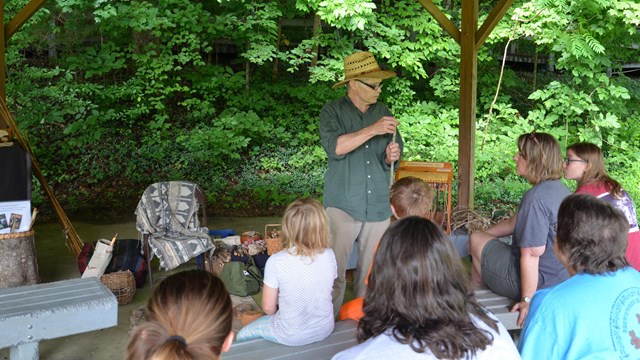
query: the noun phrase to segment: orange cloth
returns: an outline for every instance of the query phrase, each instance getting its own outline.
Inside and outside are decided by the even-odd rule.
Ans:
[[[343,304],[340,309],[340,320],[351,319],[358,321],[364,316],[363,310],[363,297],[358,297],[348,302]],[[369,269],[367,277],[365,280],[365,284],[368,285],[369,276],[370,276],[373,265],[373,261],[372,261]],[[380,242],[378,242],[375,247],[374,252],[374,256],[379,246]]]
[[[351,319],[358,321],[362,318],[364,314],[362,309],[363,307],[363,303],[364,297],[360,297],[352,300],[342,305],[340,309],[340,320]]]

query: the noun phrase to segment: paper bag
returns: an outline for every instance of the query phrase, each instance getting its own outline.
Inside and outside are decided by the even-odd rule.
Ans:
[[[95,277],[99,277],[103,275],[112,258],[112,253],[113,247],[109,241],[105,239],[99,239],[93,254],[85,270],[82,275],[82,278]]]

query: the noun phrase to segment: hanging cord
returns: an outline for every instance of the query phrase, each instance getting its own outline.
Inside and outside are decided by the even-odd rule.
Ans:
[[[517,34],[520,23],[526,23],[532,21],[543,12],[540,10],[530,19],[525,20],[521,20],[517,14],[514,20],[515,24],[513,28],[512,33],[507,42],[504,49],[501,65],[501,69],[495,94],[492,102],[490,105],[488,113],[487,120],[483,134],[482,141],[480,147],[481,151],[484,147],[485,140],[487,136],[489,124],[492,119],[493,109],[498,99],[503,78],[507,55],[509,46],[512,41],[518,38]]]
[[[36,176],[40,182],[50,201],[58,217],[63,229],[66,239],[67,246],[72,252],[75,257],[78,257],[83,247],[83,243],[60,204],[41,172],[38,161],[36,159],[28,142],[22,136],[18,129],[17,124],[13,116],[10,112],[6,104],[5,100],[0,97],[0,115],[4,119],[11,129],[16,139],[23,149],[28,152],[31,158],[32,166]]]
[[[395,161],[392,161],[390,165],[389,187],[390,189],[393,184],[394,176],[394,165]],[[393,133],[391,144],[396,142],[396,132]]]

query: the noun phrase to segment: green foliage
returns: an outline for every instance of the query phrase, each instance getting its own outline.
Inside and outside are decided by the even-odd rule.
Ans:
[[[456,163],[457,155],[458,129],[458,109],[450,108],[443,108],[434,102],[420,102],[407,109],[405,113],[398,115],[401,122],[400,130],[405,143],[404,158],[409,160],[452,162]]]
[[[343,78],[343,57],[357,50],[371,50],[383,67],[395,70],[400,76],[386,81],[380,100],[388,105],[400,122],[405,146],[404,159],[458,162],[459,46],[415,0],[190,1],[186,0],[54,0],[48,3],[7,43],[7,102],[31,143],[46,175],[56,190],[63,193],[63,205],[84,208],[107,203],[128,206],[149,183],[161,180],[187,179],[201,184],[218,211],[241,213],[247,207],[263,213],[278,212],[291,200],[302,195],[321,196],[326,157],[319,143],[319,113],[324,104],[344,94],[344,90],[330,90],[330,85]],[[638,61],[640,6],[636,1],[610,0],[532,0],[516,2],[478,53],[477,124],[475,157],[476,204],[484,209],[515,208],[528,184],[516,176],[512,159],[518,135],[532,130],[550,132],[564,145],[577,141],[593,141],[603,147],[609,170],[637,200],[640,196],[640,172],[635,165],[640,159],[640,82],[621,73],[622,65]],[[500,75],[500,59],[508,40],[526,51],[551,61],[551,70],[538,69],[537,73],[508,70]],[[460,2],[436,2],[455,25],[460,22]],[[20,0],[5,4],[6,16],[15,15],[28,1]],[[492,7],[482,3],[479,18],[485,19]],[[321,20],[321,27],[310,28],[315,15]],[[499,76],[502,81],[494,103]]]

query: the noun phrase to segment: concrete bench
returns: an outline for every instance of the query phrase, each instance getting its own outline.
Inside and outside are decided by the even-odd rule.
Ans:
[[[39,341],[61,337],[111,327],[117,325],[118,306],[116,298],[111,291],[107,288],[96,278],[80,278],[70,280],[4,289],[0,289],[0,327],[2,334],[0,338],[0,348],[10,347],[10,360],[39,358]]]
[[[233,344],[228,352],[223,355],[224,360],[229,360],[236,359],[240,360],[255,359],[311,359],[315,360],[330,359],[337,353],[341,351],[357,344],[356,337],[357,322],[350,320],[346,320],[337,322],[334,330],[328,338],[322,341],[302,346],[291,347],[270,342],[263,339],[256,339],[243,342],[238,342]]]
[[[520,312],[510,312],[511,307],[514,305],[515,301],[513,300],[497,294],[488,289],[482,289],[474,291],[478,302],[494,314],[503,324],[507,330],[515,330],[520,328],[517,324],[517,319]]]

